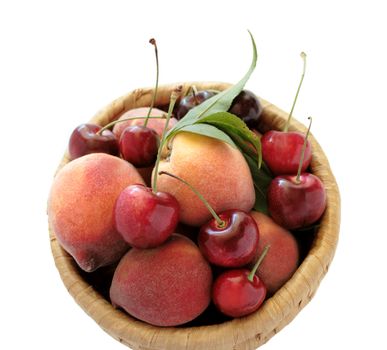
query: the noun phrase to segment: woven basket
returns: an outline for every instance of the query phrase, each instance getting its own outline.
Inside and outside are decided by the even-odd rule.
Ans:
[[[340,198],[338,188],[324,152],[312,135],[310,135],[313,151],[312,170],[324,183],[327,195],[327,207],[309,251],[294,275],[285,285],[263,304],[258,311],[248,316],[213,325],[185,327],[155,327],[135,319],[123,312],[114,308],[97,288],[88,283],[87,274],[80,271],[75,262],[60,246],[54,234],[50,228],[51,247],[56,266],[66,287],[75,300],[96,323],[109,334],[132,349],[151,350],[173,349],[200,350],[206,349],[217,350],[231,349],[240,350],[255,349],[266,342],[290,322],[313,297],[333,258],[338,239],[340,219]],[[91,121],[103,125],[117,118],[128,109],[150,105],[153,89],[138,89],[114,101],[104,109],[97,113]],[[268,102],[261,99],[264,108],[259,128],[263,132],[269,129],[282,129],[288,115]],[[169,104],[170,93],[176,85],[160,86],[157,98],[156,106],[165,106]],[[209,89],[224,90],[231,85],[223,83],[195,83],[198,89]],[[289,130],[307,131],[304,126],[293,119]],[[67,153],[63,158],[58,170],[69,161]],[[193,83],[184,83],[183,92],[187,91]]]

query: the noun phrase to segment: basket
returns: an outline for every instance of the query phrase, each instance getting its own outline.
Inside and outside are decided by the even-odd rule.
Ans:
[[[325,185],[327,196],[327,207],[317,232],[305,257],[297,270],[289,281],[271,297],[267,299],[259,310],[248,316],[231,320],[218,324],[202,326],[156,327],[137,320],[122,311],[113,308],[101,289],[95,287],[101,280],[93,281],[93,286],[85,273],[79,270],[75,262],[61,247],[55,237],[55,233],[50,229],[51,247],[56,266],[66,287],[75,300],[82,308],[100,327],[117,340],[135,350],[155,350],[172,349],[201,350],[205,349],[218,350],[232,349],[237,350],[248,350],[255,349],[265,343],[290,322],[313,297],[322,279],[327,272],[334,255],[338,239],[340,220],[340,197],[337,185],[324,152],[312,135],[309,136],[313,147],[312,172],[318,176]],[[95,115],[91,122],[104,125],[113,120],[129,109],[150,105],[153,89],[146,88],[136,90],[117,99]],[[264,108],[260,121],[260,130],[263,132],[269,129],[282,129],[288,115],[265,100],[260,99]],[[155,106],[168,106],[171,92],[177,85],[160,86]],[[224,90],[231,85],[224,83],[194,83],[199,90],[204,89]],[[307,131],[304,126],[293,119],[289,130]],[[59,166],[58,170],[70,160],[66,152]],[[193,83],[183,83],[183,92],[187,91]]]

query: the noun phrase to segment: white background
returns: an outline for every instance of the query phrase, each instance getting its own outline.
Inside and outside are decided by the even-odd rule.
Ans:
[[[45,211],[47,196],[54,172],[74,127],[92,117],[95,112],[115,98],[137,87],[153,86],[155,73],[153,49],[147,42],[152,36],[158,40],[161,68],[160,83],[196,80],[236,82],[245,72],[251,60],[251,48],[246,29],[250,29],[255,37],[259,53],[258,65],[247,87],[285,110],[290,109],[301,71],[300,50],[308,54],[307,74],[294,115],[305,124],[309,115],[314,117],[313,133],[325,150],[338,181],[342,197],[342,221],[340,241],[335,258],[315,297],[293,322],[262,347],[267,350],[290,348],[294,349],[359,348],[386,349],[385,327],[386,301],[386,187],[385,156],[386,146],[387,54],[384,48],[387,29],[383,1],[175,1],[15,1],[0,2],[0,43],[1,193],[1,251],[0,255],[1,279],[1,328],[0,349],[126,349],[103,332],[70,297],[62,283],[51,256]]]

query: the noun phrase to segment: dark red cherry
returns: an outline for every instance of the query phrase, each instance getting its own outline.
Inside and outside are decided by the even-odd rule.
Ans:
[[[74,159],[90,153],[106,153],[114,155],[118,155],[118,143],[116,138],[114,134],[109,130],[105,130],[100,134],[97,133],[101,128],[100,126],[93,124],[88,123],[79,125],[72,133],[69,142],[69,154],[71,159]]]
[[[255,264],[251,271],[244,269],[229,270],[218,276],[213,285],[212,299],[216,307],[224,314],[233,317],[241,317],[249,314],[257,310],[262,304],[265,299],[267,291],[266,287],[260,278],[256,274],[256,272],[266,255],[270,247],[271,246],[266,246],[258,260]]]
[[[155,162],[157,155],[159,144],[159,137],[156,131],[150,128],[139,125],[132,125],[125,128],[121,135],[119,142],[119,146],[120,152],[123,158],[135,166],[140,168],[143,167],[147,167],[151,165]]]
[[[239,210],[229,210],[223,212],[218,215],[223,224],[220,224],[215,218],[211,220],[206,224],[201,227],[198,237],[198,244],[200,249],[209,262],[215,265],[226,267],[241,267],[249,263],[254,257],[258,248],[259,238],[259,234],[258,227],[254,219],[248,214]]]
[[[267,195],[268,199],[268,206],[270,214],[275,221],[281,226],[288,229],[296,229],[309,226],[318,221],[324,212],[326,205],[326,194],[324,186],[320,179],[315,175],[308,173],[302,173],[297,181],[297,176],[287,175],[278,176],[273,179],[269,187]]]
[[[239,94],[233,101],[231,106],[229,112],[237,116],[245,122],[249,128],[255,128],[258,126],[258,122],[263,109],[261,104],[255,94],[250,91],[246,90],[242,90]]]
[[[190,94],[181,99],[181,100],[175,111],[175,115],[177,119],[180,119],[184,117],[188,112],[190,110],[203,102],[208,99],[214,96],[216,92],[206,90],[203,90],[195,92],[194,91]]]

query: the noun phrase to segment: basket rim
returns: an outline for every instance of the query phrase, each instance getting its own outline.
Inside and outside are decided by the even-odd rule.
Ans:
[[[120,310],[116,309],[87,283],[78,272],[75,262],[60,246],[51,227],[49,227],[52,252],[57,269],[68,291],[87,314],[91,317],[108,333],[121,342],[133,348],[140,346],[144,349],[187,348],[193,338],[198,349],[208,346],[208,342],[214,343],[213,349],[221,349],[225,346],[247,344],[248,348],[254,348],[264,343],[292,320],[304,306],[309,303],[317,289],[320,282],[327,272],[334,255],[338,241],[340,222],[340,196],[338,187],[327,158],[311,132],[309,137],[313,151],[313,158],[311,166],[313,173],[319,176],[326,188],[327,206],[315,239],[309,252],[289,281],[271,297],[265,301],[261,308],[253,314],[214,325],[187,327],[156,327],[137,320]],[[90,121],[104,125],[117,118],[128,109],[145,106],[149,106],[153,88],[141,88],[128,93],[113,101],[95,115]],[[287,117],[286,113],[264,99],[260,98],[264,110],[260,123],[262,127],[279,128],[285,123]],[[220,90],[228,88],[231,84],[218,82],[183,82],[183,93],[192,85],[196,85],[200,90],[209,88]],[[168,104],[170,92],[180,83],[160,85],[156,105]],[[289,131],[306,131],[306,127],[293,118]],[[58,171],[70,160],[66,151],[57,170]]]

